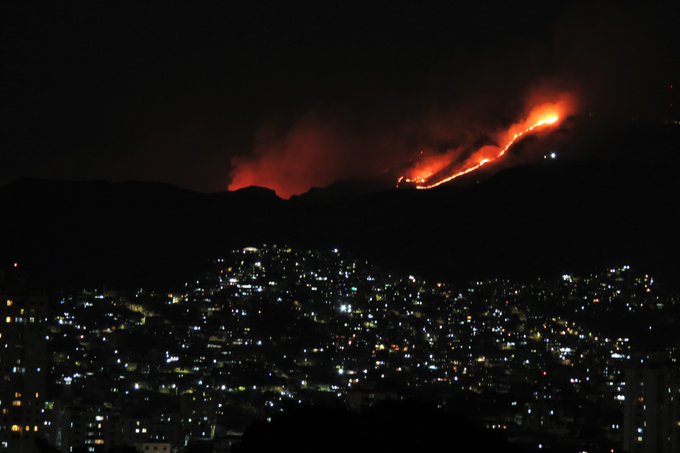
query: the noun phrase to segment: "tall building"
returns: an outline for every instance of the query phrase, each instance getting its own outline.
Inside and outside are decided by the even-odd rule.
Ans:
[[[55,404],[53,415],[50,443],[59,450],[66,453],[78,448],[83,448],[88,452],[104,452],[119,444],[120,432],[120,416],[118,412],[104,406],[75,403],[70,405]]]
[[[106,452],[116,446],[132,446],[145,453],[155,453],[174,452],[184,445],[184,431],[180,422],[179,414],[169,415],[157,414],[153,417],[145,418],[121,416],[120,411],[109,403],[93,404],[76,401],[69,404],[56,402],[53,409],[49,443],[62,452],[67,453],[80,449],[90,453]]]
[[[36,451],[35,442],[36,437],[41,436],[44,425],[44,407],[45,377],[47,365],[47,328],[47,305],[46,298],[10,290],[4,291],[0,286],[0,451],[12,453],[30,453]]]
[[[637,367],[626,371],[625,388],[624,421],[624,450],[634,453],[676,453],[680,451],[680,373],[677,367],[657,361],[650,361]]]

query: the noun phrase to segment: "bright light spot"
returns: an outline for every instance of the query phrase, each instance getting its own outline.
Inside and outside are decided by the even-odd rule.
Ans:
[[[537,122],[535,126],[550,125],[555,123],[559,120],[559,116],[555,115],[553,115]]]

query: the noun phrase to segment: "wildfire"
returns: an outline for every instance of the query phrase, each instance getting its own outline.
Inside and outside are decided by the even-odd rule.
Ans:
[[[502,147],[492,146],[485,146],[478,150],[465,162],[457,166],[451,174],[432,181],[433,177],[440,174],[446,167],[450,167],[454,159],[445,155],[441,156],[436,156],[415,166],[411,171],[411,177],[401,176],[397,182],[397,186],[403,182],[414,183],[417,189],[431,189],[473,172],[485,165],[503,157],[510,148],[519,140],[525,136],[541,129],[555,126],[560,121],[560,106],[556,104],[544,104],[532,110],[527,119],[512,126],[498,137],[500,143],[505,143]]]

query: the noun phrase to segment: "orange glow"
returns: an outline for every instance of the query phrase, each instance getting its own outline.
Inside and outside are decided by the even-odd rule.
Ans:
[[[504,145],[500,146],[487,145],[480,148],[476,151],[466,160],[454,166],[448,174],[442,174],[444,169],[453,165],[456,159],[452,153],[431,157],[415,165],[409,172],[409,176],[401,176],[397,182],[397,186],[403,182],[415,183],[416,189],[431,189],[473,172],[485,165],[496,161],[505,155],[509,149],[524,137],[542,130],[556,126],[568,111],[570,103],[565,95],[559,101],[541,104],[531,109],[524,120],[514,124],[507,129],[496,134],[496,142]]]
[[[324,187],[334,182],[349,178],[369,178],[385,171],[384,150],[396,147],[391,142],[400,143],[390,135],[386,137],[377,132],[356,135],[339,121],[321,119],[311,114],[301,118],[290,127],[278,127],[274,125],[265,125],[256,133],[254,150],[249,155],[237,156],[232,159],[230,177],[229,190],[236,190],[254,185],[271,188],[279,197],[286,198],[308,191],[311,187]]]
[[[236,190],[251,186],[262,186],[274,190],[279,197],[288,198],[295,194],[303,193],[313,187],[321,187],[333,181],[336,169],[345,167],[342,139],[341,135],[334,126],[322,122],[314,118],[304,118],[290,130],[283,133],[276,133],[266,130],[256,137],[256,145],[252,156],[235,157],[232,162],[233,167],[228,190]]]
[[[271,188],[283,199],[303,193],[314,187],[323,187],[334,182],[351,179],[371,179],[377,176],[394,175],[395,169],[409,169],[398,178],[397,185],[406,184],[422,189],[432,188],[485,166],[489,167],[526,135],[552,128],[570,114],[573,100],[567,95],[556,93],[551,89],[539,87],[528,99],[526,106],[517,117],[520,121],[502,129],[484,127],[487,115],[463,115],[464,112],[437,112],[422,118],[413,117],[396,123],[397,128],[389,121],[389,130],[365,128],[353,119],[347,122],[342,116],[308,113],[292,123],[271,121],[266,123],[255,133],[253,152],[232,157],[228,190],[236,190],[254,185]],[[476,145],[482,139],[490,141],[485,147]],[[413,160],[413,150],[418,150],[417,158]]]
[[[434,155],[425,157],[419,162],[415,164],[411,171],[411,177],[401,177],[397,184],[402,182],[422,184],[426,182],[428,178],[444,170],[450,163],[450,157],[446,155]],[[419,154],[424,155],[423,150]]]

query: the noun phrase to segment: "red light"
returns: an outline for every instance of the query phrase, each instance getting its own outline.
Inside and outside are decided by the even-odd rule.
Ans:
[[[547,376],[547,371],[542,371],[542,375],[543,377]]]
[[[457,162],[461,156],[460,149],[453,149],[443,154],[435,153],[429,157],[423,158],[410,169],[408,174],[398,179],[397,185],[403,181],[415,183],[415,189],[430,189],[476,171],[486,164],[494,162],[500,159],[520,140],[526,136],[548,128],[555,127],[573,108],[573,101],[570,95],[564,93],[551,102],[544,102],[536,105],[528,111],[523,119],[503,130],[497,131],[493,136],[494,144],[483,146],[472,153],[470,157]],[[447,177],[444,171],[451,172]],[[424,154],[421,150],[420,155]]]
[[[534,123],[527,126],[522,130],[514,134],[510,140],[506,144],[495,156],[488,157],[481,160],[476,164],[430,184],[425,183],[432,174],[432,173],[419,177],[417,181],[416,189],[430,189],[472,172],[478,169],[482,166],[497,159],[502,157],[514,144],[519,139],[523,136],[539,128],[546,126],[551,126],[557,123],[559,116],[550,114],[552,115],[542,118]]]

